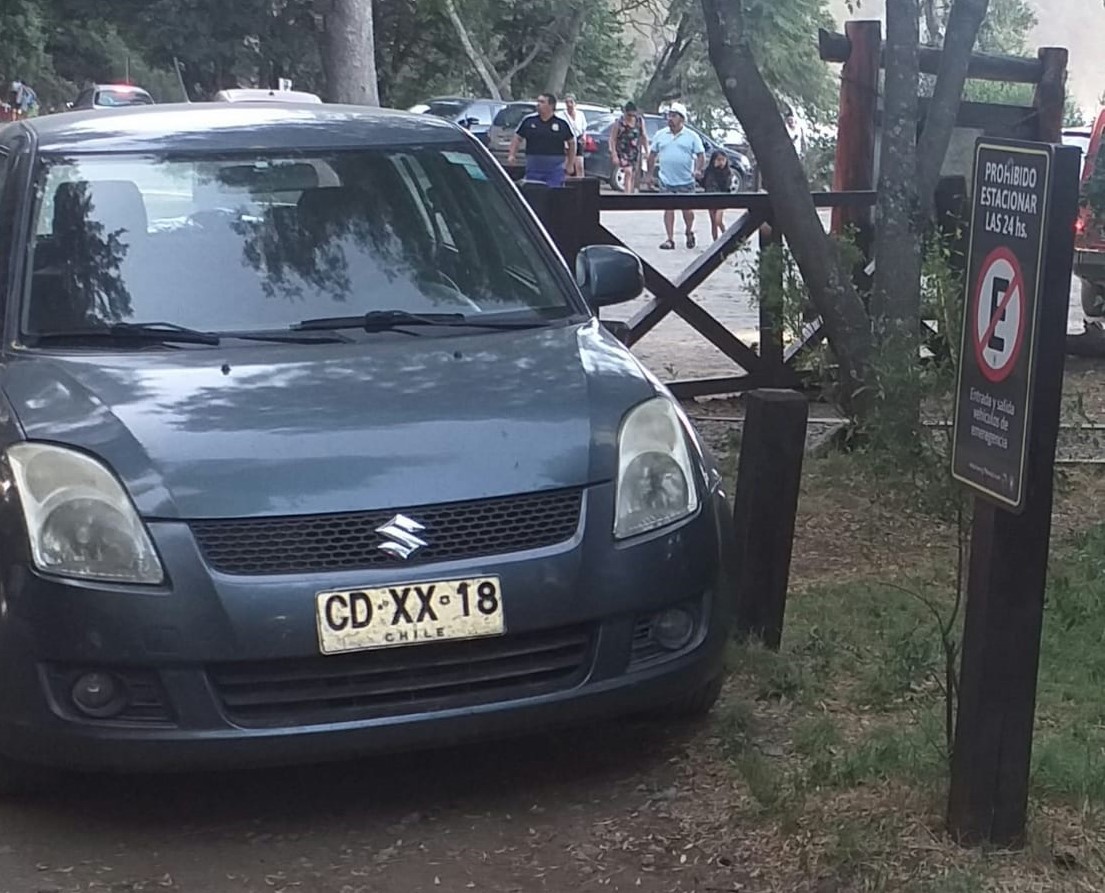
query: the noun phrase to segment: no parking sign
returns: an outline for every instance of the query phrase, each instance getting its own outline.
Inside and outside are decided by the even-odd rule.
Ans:
[[[1044,247],[1053,151],[1052,146],[983,139],[977,143],[964,327],[961,349],[953,447],[953,477],[1013,511],[1020,511],[1024,503],[1024,475],[1033,394],[1040,279]]]

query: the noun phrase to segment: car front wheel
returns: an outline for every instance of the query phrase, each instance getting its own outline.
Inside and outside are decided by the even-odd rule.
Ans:
[[[1086,317],[1095,318],[1105,316],[1105,286],[1083,279],[1081,283],[1081,300],[1083,311]]]
[[[724,680],[723,674],[707,681],[697,688],[685,693],[676,700],[671,702],[659,711],[660,715],[668,718],[691,719],[699,718],[708,714],[720,696]]]

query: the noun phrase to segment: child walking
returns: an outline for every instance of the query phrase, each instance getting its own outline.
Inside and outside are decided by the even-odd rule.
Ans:
[[[702,185],[705,192],[726,193],[732,192],[732,177],[727,155],[719,150],[715,150],[712,154],[708,165],[703,173]],[[712,239],[716,240],[725,230],[724,216],[725,209],[710,209]]]

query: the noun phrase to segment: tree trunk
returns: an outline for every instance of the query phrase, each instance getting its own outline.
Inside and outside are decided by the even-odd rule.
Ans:
[[[841,400],[846,409],[862,413],[869,399],[865,386],[871,350],[871,332],[865,309],[842,265],[812,201],[809,184],[789,136],[774,97],[760,73],[744,34],[742,0],[702,0],[710,57],[721,83],[723,92],[751,142],[771,198],[775,224],[787,240],[813,302],[822,317],[828,338],[841,370]]]
[[[327,0],[323,5],[323,28],[321,52],[327,88],[327,98],[330,102],[360,105],[379,106],[379,97],[376,73],[372,9],[371,0]]]
[[[971,57],[978,33],[989,7],[989,0],[956,0],[950,12],[945,30],[944,47],[936,83],[918,148],[917,186],[925,219],[931,218],[934,206],[934,196],[955,123]]]
[[[564,25],[560,35],[560,39],[553,51],[546,83],[546,90],[558,96],[564,93],[568,74],[571,68],[587,11],[586,3],[581,3],[570,15]]]
[[[876,218],[875,274],[870,306],[873,327],[880,351],[876,367],[880,381],[878,414],[882,424],[875,429],[895,447],[914,443],[920,416],[921,393],[916,372],[919,356],[922,252],[924,221],[921,215],[917,179],[917,147],[920,26],[919,0],[886,0],[887,34],[885,52],[884,112]]]
[[[458,11],[454,0],[443,0],[446,14],[456,31],[462,47],[464,51],[486,87],[490,98],[501,101],[505,98],[499,84],[503,81],[494,71],[493,67],[483,54],[476,48]]]
[[[905,351],[911,365],[915,358],[920,318],[920,289],[922,222],[919,211],[917,175],[917,150],[919,58],[919,0],[888,0],[886,9],[887,31],[885,54],[884,109],[876,216],[875,276],[871,304],[871,315],[877,337],[895,341],[895,349]]]

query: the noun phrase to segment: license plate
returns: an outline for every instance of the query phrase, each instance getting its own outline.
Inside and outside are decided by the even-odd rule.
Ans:
[[[382,588],[324,591],[316,594],[317,626],[321,653],[329,654],[498,635],[504,632],[501,591],[499,577],[487,577],[452,581],[398,585]]]

